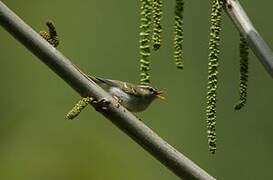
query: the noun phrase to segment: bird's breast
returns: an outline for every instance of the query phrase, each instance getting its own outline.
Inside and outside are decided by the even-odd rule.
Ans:
[[[116,87],[113,87],[109,89],[109,93],[113,96],[118,98],[121,104],[130,111],[135,112],[143,111],[147,107],[146,104],[148,103],[142,102],[143,100],[144,99],[138,96],[129,94],[125,92],[121,89]]]

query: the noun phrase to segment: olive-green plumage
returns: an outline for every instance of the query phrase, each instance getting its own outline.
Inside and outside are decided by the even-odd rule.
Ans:
[[[87,76],[91,79],[96,83],[102,88],[114,97],[117,98],[120,103],[130,111],[134,112],[138,112],[143,111],[157,98],[161,98],[163,97],[159,95],[163,93],[162,92],[150,86],[144,85],[138,85],[126,82],[115,80],[114,80],[99,78],[92,76]]]

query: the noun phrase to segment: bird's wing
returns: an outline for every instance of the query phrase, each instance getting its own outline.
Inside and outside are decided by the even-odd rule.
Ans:
[[[96,83],[98,84],[105,83],[106,83],[104,79],[95,77],[90,75],[87,75],[88,77]]]
[[[88,75],[88,77],[98,84],[98,85],[102,86],[103,84],[109,86],[113,87],[117,87],[121,89],[125,92],[132,95],[138,95],[138,93],[135,86],[133,84],[129,83],[116,80],[112,80],[108,79],[100,78]]]
[[[96,83],[100,85],[103,84],[105,84],[109,86],[117,87],[122,88],[120,87],[122,83],[120,81],[107,79],[95,77],[90,75],[87,76],[94,81]]]

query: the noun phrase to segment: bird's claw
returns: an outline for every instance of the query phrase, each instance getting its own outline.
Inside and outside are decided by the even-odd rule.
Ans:
[[[110,103],[110,101],[109,101],[104,98],[103,99],[97,100],[92,100],[91,102],[96,110],[96,111],[105,110],[103,111],[108,110],[108,107]]]

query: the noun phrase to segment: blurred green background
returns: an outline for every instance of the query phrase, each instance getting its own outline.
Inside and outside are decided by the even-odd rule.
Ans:
[[[239,70],[238,47],[238,33],[228,17],[224,14],[219,73],[219,82],[217,112],[217,125],[218,147],[216,155],[211,155],[208,151],[206,133],[205,112],[207,73],[207,54],[210,7],[209,1],[186,1],[185,12],[185,69],[182,71],[175,69],[172,56],[173,18],[174,1],[164,0],[163,44],[161,51],[152,54],[152,84],[166,92],[167,101],[156,101],[146,112],[138,114],[149,127],[207,171],[218,179],[273,179],[272,169],[273,163],[273,123],[272,115],[273,85],[272,80],[252,52],[250,56],[249,96],[247,106],[238,112],[234,112],[233,105],[238,99]],[[91,108],[86,108],[77,120],[69,121],[64,118],[66,113],[79,99],[79,95],[74,91],[4,30],[0,28],[0,45],[1,59],[0,80],[1,84],[0,93],[0,179],[5,180],[91,180],[140,180],[173,180],[179,179],[101,115]],[[56,24],[61,43],[58,49],[86,72],[97,76],[134,82],[139,82],[138,45],[139,1],[120,0],[116,1],[83,0],[79,1],[51,0],[44,1],[38,0],[3,0],[6,4],[37,31],[45,29],[44,21],[51,18]],[[242,3],[259,31],[268,43],[272,45],[273,39],[272,33],[273,25],[267,20],[273,17],[271,9],[273,1],[263,0],[258,2],[244,0]]]

